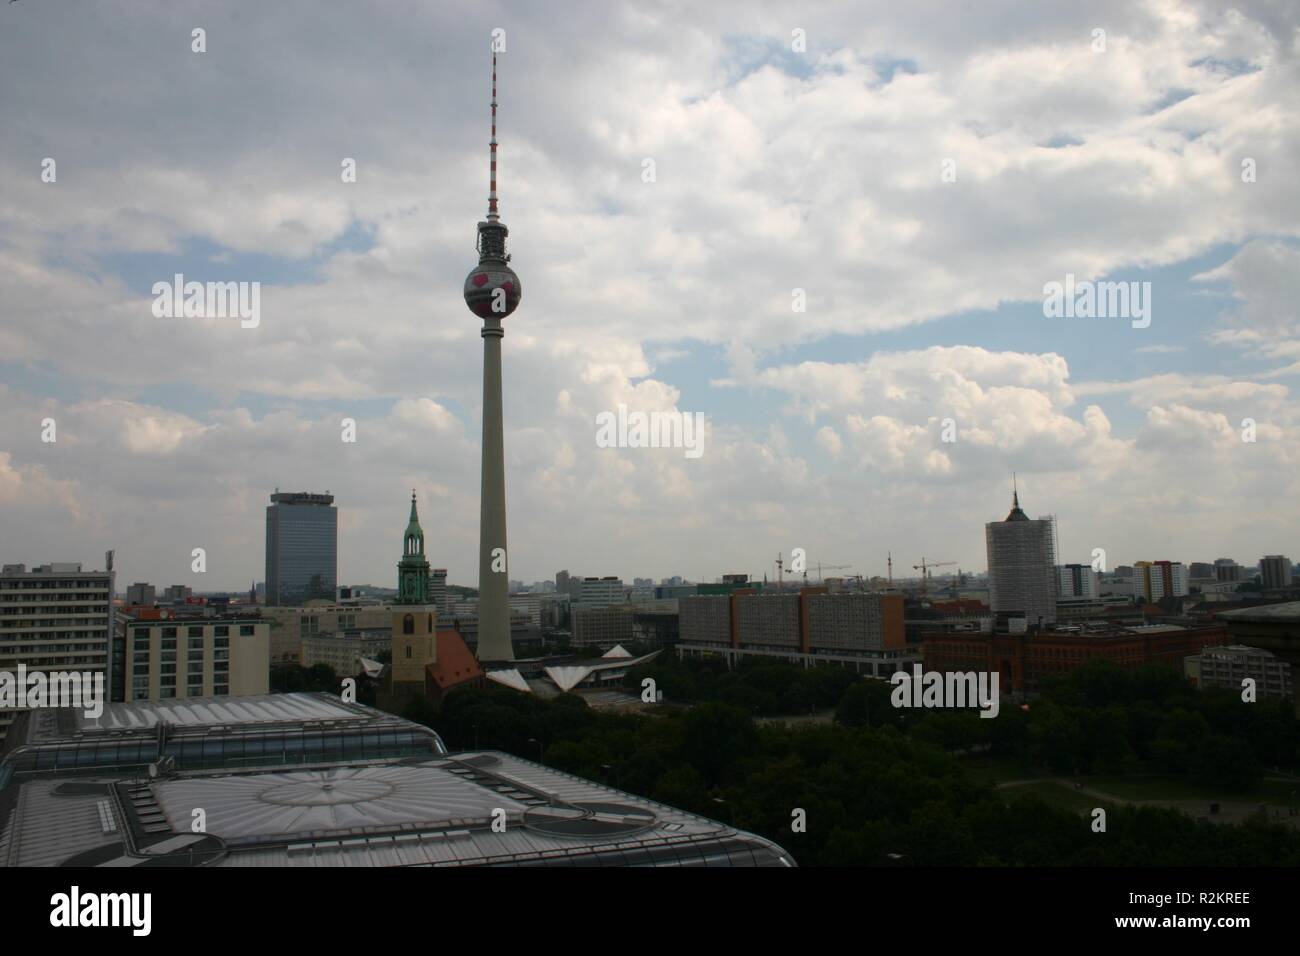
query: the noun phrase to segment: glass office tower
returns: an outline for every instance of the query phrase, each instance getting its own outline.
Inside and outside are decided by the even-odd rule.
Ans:
[[[337,579],[337,511],[332,494],[282,493],[277,491],[272,497],[266,515],[266,602],[267,606],[298,605],[315,598],[335,600]]]

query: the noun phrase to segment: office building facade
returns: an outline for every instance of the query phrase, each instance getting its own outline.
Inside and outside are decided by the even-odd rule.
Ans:
[[[325,493],[274,493],[266,512],[266,602],[269,606],[302,604],[311,599],[335,600],[337,584],[337,509],[333,506],[334,496]]]

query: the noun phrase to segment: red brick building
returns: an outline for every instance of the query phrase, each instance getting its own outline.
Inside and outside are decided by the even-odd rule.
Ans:
[[[1167,666],[1182,671],[1184,657],[1199,654],[1203,648],[1227,643],[1227,630],[1221,625],[1184,627],[1175,625],[1152,625],[1097,633],[1048,632],[1035,634],[947,634],[924,637],[922,649],[925,670],[939,671],[998,671],[1001,689],[1019,692],[1036,692],[1044,679],[1067,673],[1095,658],[1110,660],[1121,666],[1134,667],[1149,663]]]

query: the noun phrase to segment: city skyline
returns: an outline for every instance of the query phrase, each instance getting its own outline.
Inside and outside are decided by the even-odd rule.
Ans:
[[[1300,518],[1296,455],[1300,198],[1286,169],[1299,144],[1294,14],[1247,2],[1234,16],[1202,3],[1115,4],[1079,11],[946,12],[943,30],[926,14],[832,6],[789,22],[730,7],[680,17],[612,6],[578,28],[521,6],[471,16],[432,9],[378,21],[357,5],[319,29],[307,6],[258,11],[252,33],[224,12],[179,6],[100,46],[113,12],[33,4],[0,35],[0,54],[29,84],[0,95],[0,172],[6,180],[0,297],[8,304],[0,333],[0,492],[9,561],[95,563],[115,548],[119,579],[243,592],[263,562],[263,510],[272,488],[328,490],[339,500],[339,581],[387,586],[403,501],[416,488],[432,531],[426,550],[454,583],[474,584],[479,539],[480,346],[458,300],[470,243],[464,227],[481,214],[484,69],[492,29],[506,30],[512,247],[527,263],[530,307],[512,321],[504,409],[512,579],[547,580],[557,571],[711,580],[732,570],[760,577],[791,550],[871,576],[927,558],[983,569],[983,526],[1003,514],[1013,470],[1030,517],[1058,516],[1059,562],[1087,562],[1099,546],[1111,563],[1296,554],[1287,537]],[[198,281],[262,282],[260,322],[155,316],[150,289],[179,273]],[[595,419],[619,409],[705,414],[708,436],[698,460],[673,449],[599,447]],[[1149,327],[1121,318],[1047,318],[1043,288],[1070,279],[1151,283]],[[77,64],[69,74],[53,68],[53,37]],[[86,88],[113,97],[113,111],[86,107]],[[203,23],[209,52],[192,52],[189,31]],[[208,556],[204,575],[188,571],[196,547]],[[57,179],[41,181],[44,159],[57,160]]]

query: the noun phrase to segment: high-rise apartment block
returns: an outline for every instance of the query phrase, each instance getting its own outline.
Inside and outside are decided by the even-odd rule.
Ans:
[[[1262,586],[1266,589],[1276,589],[1287,588],[1292,585],[1292,564],[1285,555],[1270,555],[1264,557],[1260,560],[1261,578]]]
[[[1165,560],[1152,561],[1138,561],[1133,565],[1134,598],[1142,598],[1147,603],[1155,603],[1166,597],[1179,597],[1189,595],[1187,569],[1182,563]]]
[[[157,600],[155,587],[148,583],[138,582],[130,585],[127,589],[126,600],[127,604],[136,605],[153,605]]]
[[[1243,581],[1245,577],[1243,568],[1230,558],[1221,558],[1214,561],[1215,574],[1219,582],[1230,583]]]
[[[114,680],[111,652],[114,620],[112,552],[106,554],[106,571],[83,571],[80,563],[50,563],[28,570],[24,564],[5,564],[0,571],[0,670],[14,674],[22,664],[28,672],[55,672],[104,673],[104,696],[109,698]],[[17,711],[0,709],[0,742]]]
[[[1099,574],[1090,565],[1078,564],[1067,564],[1057,567],[1058,587],[1058,599],[1094,599],[1099,597]]]

